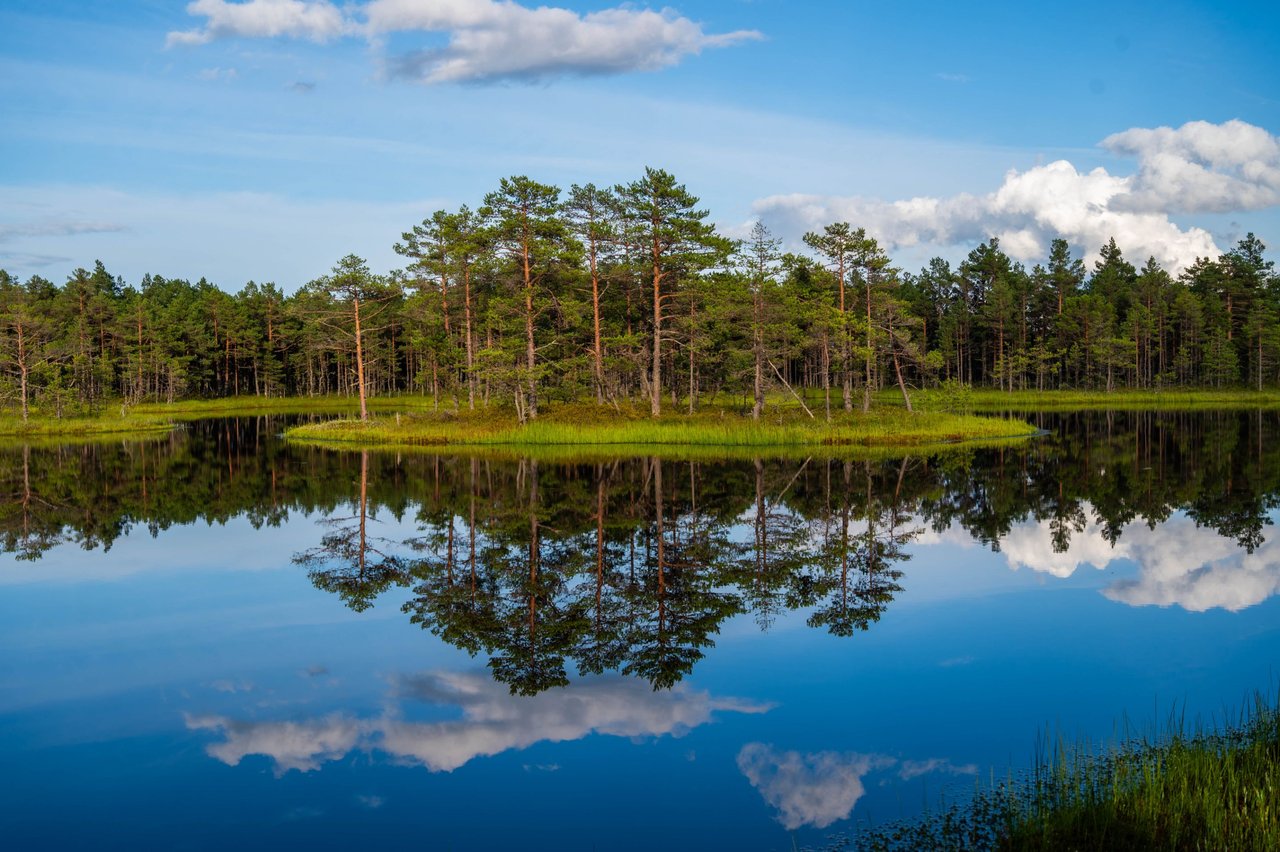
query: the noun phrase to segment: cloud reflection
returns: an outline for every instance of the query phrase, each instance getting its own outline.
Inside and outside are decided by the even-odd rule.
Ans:
[[[620,678],[590,678],[569,687],[529,697],[515,696],[483,674],[434,672],[400,678],[394,685],[391,709],[380,717],[363,720],[342,714],[304,721],[242,721],[215,715],[186,717],[188,729],[215,731],[225,739],[206,748],[209,755],[233,767],[250,754],[269,757],[278,776],[291,770],[312,771],[355,750],[384,752],[401,763],[423,766],[434,772],[450,772],[476,758],[529,747],[538,742],[565,742],[596,734],[627,737],[678,736],[710,721],[716,712],[763,713],[770,705],[721,698],[683,687],[657,693],[641,682]],[[436,722],[414,722],[401,719],[400,706],[405,701],[460,708],[462,718]]]
[[[737,757],[738,767],[767,803],[778,811],[777,819],[788,831],[807,826],[823,828],[848,817],[856,803],[866,792],[861,778],[873,769],[889,767],[895,761],[888,757],[850,753],[777,751],[770,745],[755,742],[744,745]]]
[[[932,772],[955,775],[976,774],[978,768],[974,764],[957,765],[944,758],[902,761],[886,755],[849,753],[780,751],[765,743],[753,742],[743,746],[737,757],[738,768],[767,803],[777,810],[776,818],[787,830],[794,830],[806,826],[820,829],[847,818],[865,792],[864,777],[873,771],[896,767],[898,777],[904,782]]]
[[[1280,546],[1270,539],[1249,553],[1234,541],[1184,515],[1175,515],[1153,529],[1140,521],[1124,525],[1114,546],[1105,538],[1102,526],[1093,520],[1072,536],[1068,548],[1056,553],[1049,521],[1029,522],[1016,527],[1000,544],[1011,568],[1025,567],[1060,578],[1070,577],[1080,566],[1092,566],[1102,571],[1116,561],[1129,560],[1138,565],[1138,577],[1115,581],[1102,591],[1108,599],[1134,606],[1178,606],[1196,612],[1219,608],[1234,612],[1260,603],[1280,591]]]
[[[1029,520],[1014,526],[1000,541],[1000,550],[1011,570],[1025,568],[1060,579],[1071,578],[1082,566],[1105,570],[1122,561],[1136,564],[1138,576],[1114,581],[1102,591],[1111,600],[1133,606],[1177,606],[1196,613],[1216,608],[1234,612],[1246,609],[1280,593],[1280,542],[1266,538],[1249,553],[1240,542],[1180,512],[1152,527],[1142,520],[1120,525],[1113,545],[1090,503],[1082,503],[1079,524],[1072,526],[1065,548],[1056,539],[1051,520]],[[967,548],[979,545],[972,535],[955,525],[940,532],[931,529],[919,538],[920,545],[942,545]]]

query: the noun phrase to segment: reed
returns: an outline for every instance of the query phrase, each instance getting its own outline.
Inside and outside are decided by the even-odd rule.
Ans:
[[[1065,850],[1119,849],[1132,850],[1280,850],[1280,710],[1260,694],[1233,722],[1221,726],[1187,725],[1182,717],[1172,717],[1159,733],[1125,737],[1102,749],[1056,740],[1042,742],[1034,771],[1027,778],[979,789],[969,802],[951,806],[917,821],[861,832],[846,845],[868,850],[933,849]]]

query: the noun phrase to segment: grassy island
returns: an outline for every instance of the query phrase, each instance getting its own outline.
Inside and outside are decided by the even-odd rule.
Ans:
[[[990,790],[981,790],[967,803],[953,806],[918,821],[867,831],[848,841],[847,847],[870,850],[941,849],[1054,850],[1124,849],[1129,850],[1271,850],[1280,848],[1280,711],[1260,696],[1251,711],[1226,727],[1188,730],[1175,718],[1161,734],[1129,738],[1102,752],[1050,743],[1030,777]]]
[[[392,416],[375,416],[368,420],[344,419],[295,426],[286,433],[291,440],[370,446],[499,446],[522,447],[559,446],[690,446],[736,448],[759,447],[903,447],[1028,436],[1035,433],[1035,428],[1018,420],[934,411],[910,412],[894,407],[876,407],[869,413],[841,414],[828,424],[823,418],[809,418],[800,410],[782,409],[757,421],[719,407],[688,415],[668,414],[656,419],[635,408],[575,404],[548,408],[538,420],[520,425],[510,412],[402,413]]]

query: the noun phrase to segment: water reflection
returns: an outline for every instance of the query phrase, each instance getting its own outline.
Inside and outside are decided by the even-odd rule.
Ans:
[[[427,672],[394,679],[384,714],[373,718],[357,718],[341,712],[314,719],[282,721],[239,720],[220,715],[188,715],[185,722],[189,730],[214,732],[223,739],[206,747],[209,755],[233,767],[250,755],[269,758],[277,777],[293,770],[307,773],[356,751],[377,751],[402,764],[424,767],[433,772],[452,772],[476,758],[529,747],[539,742],[568,742],[594,734],[627,738],[679,736],[711,721],[717,713],[765,713],[769,705],[730,698],[716,698],[705,692],[682,688],[655,692],[634,680],[619,677],[585,678],[571,690],[554,690],[535,696],[516,696],[487,677],[475,673]],[[406,706],[414,704],[459,710],[462,718],[428,722],[407,720]]]
[[[775,811],[777,821],[790,831],[803,827],[824,828],[849,817],[854,807],[866,792],[865,779],[868,775],[892,770],[891,775],[904,782],[925,775],[954,776],[977,775],[978,767],[973,764],[955,765],[949,759],[901,760],[887,755],[850,753],[781,751],[768,744],[753,741],[743,746],[737,756],[737,768]]]
[[[429,822],[435,845],[495,848],[565,845],[644,849],[664,844],[762,849],[812,845],[850,816],[889,819],[945,790],[971,790],[973,773],[1026,765],[1033,731],[1050,719],[1095,736],[1172,699],[1212,713],[1265,679],[1274,654],[1273,610],[1280,565],[1270,527],[1280,483],[1279,414],[1069,415],[1042,423],[1055,434],[1028,444],[888,461],[761,458],[730,460],[498,458],[335,452],[281,445],[278,419],[201,423],[156,441],[0,449],[0,578],[8,654],[0,701],[15,789],[6,818],[18,845],[92,846],[112,819],[146,827],[209,825],[208,846],[259,838],[320,846],[417,838]],[[474,802],[497,795],[526,809],[506,820],[474,820]],[[565,832],[562,803],[610,790]],[[644,800],[664,818],[634,825],[624,803]]]
[[[502,467],[467,459],[445,477],[449,492],[417,512],[418,534],[396,544],[370,536],[369,453],[360,453],[359,499],[353,502],[354,516],[331,517],[320,546],[297,556],[318,588],[337,593],[352,609],[363,610],[392,583],[411,587],[413,597],[402,607],[413,622],[472,654],[486,654],[492,675],[517,694],[530,695],[569,683],[570,666],[582,675],[615,671],[645,679],[655,688],[669,688],[689,674],[728,618],[749,611],[767,629],[780,610],[811,607],[809,625],[847,636],[877,620],[898,591],[905,544],[918,534],[899,500],[909,461],[899,462],[893,490],[883,499],[877,478],[886,471],[870,463],[752,463],[726,468],[645,458],[552,469],[528,458]],[[784,501],[793,487],[821,485],[823,502],[806,515]],[[745,472],[751,501],[745,505],[722,490]]]
[[[670,688],[695,669],[727,619],[746,612],[765,630],[787,611],[801,610],[809,627],[840,636],[853,636],[875,623],[909,582],[905,566],[913,551],[939,541],[975,544],[1002,552],[1010,565],[1066,578],[1083,566],[1136,562],[1138,574],[1112,582],[1104,593],[1118,603],[1236,610],[1258,603],[1280,589],[1280,559],[1265,536],[1280,493],[1280,415],[1273,412],[1061,414],[1042,418],[1051,438],[995,449],[889,461],[851,461],[825,458],[688,461],[637,458],[581,463],[512,459],[337,452],[286,446],[274,437],[283,424],[273,417],[203,422],[159,440],[0,451],[0,547],[26,562],[63,543],[108,550],[119,537],[142,527],[154,537],[172,525],[246,517],[256,527],[281,524],[294,513],[321,516],[320,540],[293,556],[315,585],[360,612],[394,586],[408,591],[404,612],[412,622],[486,661],[494,678],[518,695],[534,695],[580,675],[618,673]],[[10,565],[0,579],[13,583],[39,575]]]

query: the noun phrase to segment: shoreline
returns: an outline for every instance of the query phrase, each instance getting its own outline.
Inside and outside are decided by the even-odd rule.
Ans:
[[[417,447],[633,446],[807,448],[911,448],[1033,436],[1038,430],[1022,418],[1036,413],[1080,411],[1280,410],[1280,391],[1045,391],[947,390],[931,389],[915,393],[916,413],[905,412],[896,391],[879,392],[870,414],[835,412],[831,423],[806,417],[797,404],[779,396],[760,421],[752,421],[733,402],[705,401],[695,414],[668,414],[656,420],[626,402],[617,407],[587,403],[562,403],[547,408],[543,418],[521,426],[507,406],[450,411],[426,396],[375,397],[367,401],[373,417],[365,424],[351,418],[359,408],[355,397],[238,397],[168,403],[106,404],[96,413],[53,418],[35,410],[25,423],[12,413],[0,414],[0,439],[16,440],[77,438],[156,437],[189,420],[276,415],[330,416],[335,419],[288,429],[288,439],[333,445]]]
[[[1223,724],[1186,723],[1181,716],[1171,716],[1162,728],[1143,734],[1126,733],[1116,741],[1095,745],[1044,735],[1030,774],[980,786],[971,800],[949,805],[918,818],[860,830],[839,849],[913,850],[923,848],[981,848],[1031,850],[1120,848],[1185,850],[1218,849],[1260,850],[1277,848],[1280,843],[1280,813],[1277,809],[1277,781],[1280,774],[1280,710],[1274,700],[1260,693],[1232,719],[1229,712]]]

